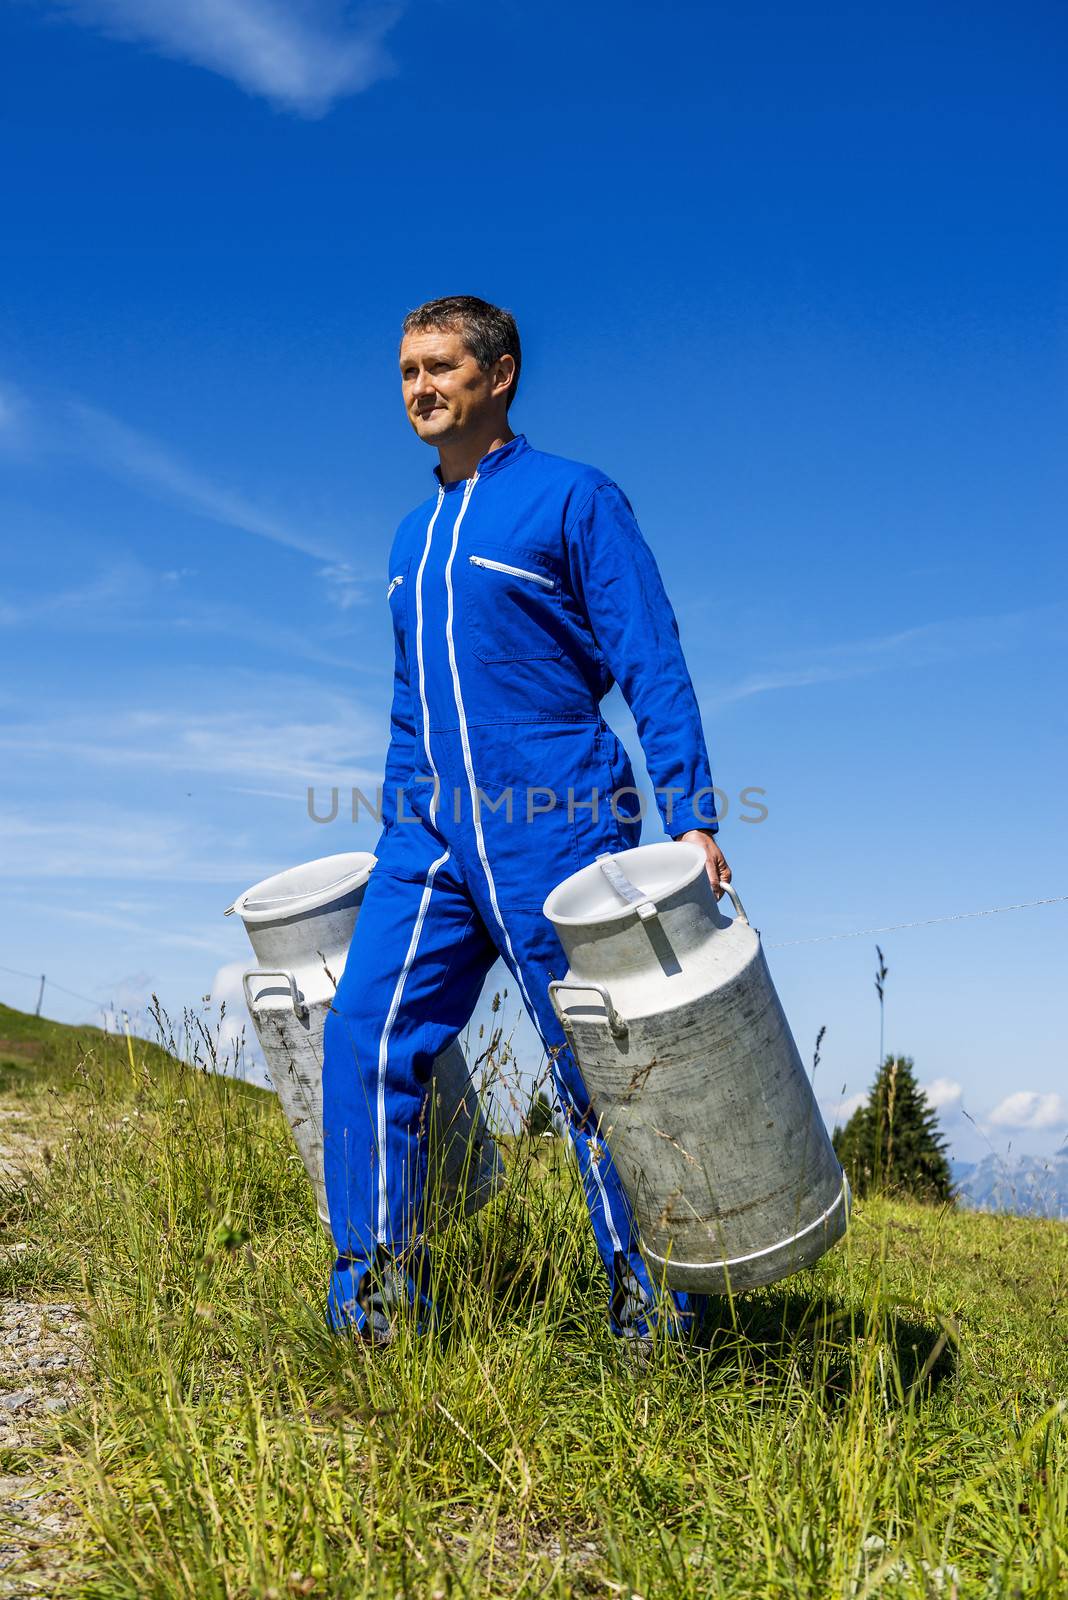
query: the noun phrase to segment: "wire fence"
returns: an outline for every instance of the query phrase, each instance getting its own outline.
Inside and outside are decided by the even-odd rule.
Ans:
[[[795,940],[772,942],[767,948],[788,948],[805,945],[838,941],[961,921],[1068,902],[1068,895],[1060,895],[1007,905],[964,911],[929,918],[841,933],[813,936]]]
[[[70,997],[84,1001],[100,1011],[106,1011],[112,1008],[109,1003],[74,990],[48,978],[47,974],[26,972],[21,969],[15,969],[5,965],[0,965],[0,972],[24,978],[41,985],[41,1000],[46,986]],[[39,1000],[37,1009],[39,1013],[41,1001]]]

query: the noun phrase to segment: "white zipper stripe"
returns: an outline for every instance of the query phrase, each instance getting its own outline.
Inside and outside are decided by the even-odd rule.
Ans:
[[[599,1162],[595,1157],[592,1146],[596,1146],[598,1151],[607,1153],[599,1135],[590,1136],[588,1148],[590,1163],[596,1185],[601,1198],[603,1211],[614,1250],[623,1253],[623,1247],[611,1212],[606,1189],[599,1171]]]
[[[453,632],[454,602],[451,573],[461,527],[478,475],[476,470],[474,477],[468,481],[460,510],[454,525],[452,543],[445,571],[447,601],[446,640],[465,765],[472,802],[472,814],[478,852],[486,879],[494,914],[503,935],[508,953],[527,1009],[537,1026],[535,1009],[532,1004],[504,922],[500,911],[495,884],[486,851],[461,688],[457,668]],[[610,1237],[616,1250],[623,1249],[611,1212],[606,1190],[595,1163],[590,1159]]]
[[[625,1253],[611,1210],[606,1189],[599,1170],[600,1162],[595,1159],[592,1147],[596,1146],[597,1150],[610,1155],[600,1135],[599,1130],[587,1136],[587,1154],[595,1184],[601,1199],[602,1208],[611,1241],[615,1251]],[[565,1084],[557,1077],[557,1088],[576,1125],[581,1120],[573,1097]]]
[[[452,543],[445,570],[445,579],[447,598],[446,640],[466,773],[472,801],[472,815],[478,853],[487,883],[494,915],[503,935],[525,1002],[533,1015],[533,1011],[500,910],[495,884],[486,852],[462,694],[457,667],[453,632],[454,600],[452,581],[452,567],[456,552],[459,534],[478,476],[477,470],[466,486],[461,507],[454,525]]]
[[[445,497],[444,489],[439,487],[437,502],[426,531],[424,550],[417,572],[416,585],[416,646],[419,690],[423,719],[424,745],[434,784],[431,798],[430,815],[431,825],[435,822],[440,790],[440,779],[431,751],[429,729],[429,711],[426,693],[423,648],[423,625],[422,582],[424,570],[430,550],[433,531]]]
[[[529,580],[546,588],[551,589],[555,588],[555,580],[547,575],[477,555],[471,554],[469,558],[470,563],[477,566],[490,569]]]
[[[460,536],[460,529],[478,479],[477,471],[474,478],[469,478],[456,520],[452,525],[452,542],[448,562],[444,563],[444,591],[448,600],[444,622],[444,636],[449,655],[449,670],[452,676],[452,697],[455,701],[468,788],[472,797],[472,817],[475,828],[475,841],[488,888],[492,908],[505,943],[526,1008],[537,1023],[537,1012],[532,1005],[519,963],[512,948],[512,938],[505,927],[489,862],[478,803],[478,792],[472,760],[472,747],[467,732],[467,716],[464,711],[464,695],[460,689],[460,676],[456,666],[456,644],[452,635],[452,620],[456,606],[452,589],[452,563],[456,558],[456,549]],[[438,500],[427,530],[427,543],[419,567],[419,578],[416,583],[416,649],[419,656],[419,690],[424,711],[424,731],[428,725],[427,702],[424,691],[424,671],[422,667],[422,573],[430,546],[430,539],[444,496],[444,492],[438,489]],[[608,1194],[596,1162],[590,1157],[593,1176],[614,1250],[624,1251],[608,1199]],[[427,756],[436,779],[436,769],[430,756],[430,742],[427,737]],[[602,1147],[599,1137],[595,1143]]]
[[[405,959],[396,983],[386,1021],[379,1041],[377,1083],[378,1188],[377,1223],[376,1237],[379,1243],[388,1243],[387,1147],[386,1107],[385,1102],[389,1036],[401,1001],[404,985],[414,960],[429,905],[434,879],[439,869],[449,857],[450,852],[447,848],[430,866]]]
[[[389,599],[396,588],[404,582],[404,575],[398,575],[390,580],[387,590],[387,600]]]

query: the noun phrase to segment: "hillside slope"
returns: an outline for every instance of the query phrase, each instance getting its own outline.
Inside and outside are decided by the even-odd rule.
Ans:
[[[177,1045],[170,1039],[168,1045],[108,1032],[91,1024],[66,1024],[37,1016],[0,1004],[0,1083],[12,1088],[22,1081],[40,1083],[43,1072],[51,1083],[68,1083],[76,1072],[83,1071],[87,1065],[108,1068],[124,1064],[131,1069],[131,1051],[136,1057],[138,1069],[164,1073],[184,1070],[176,1059]],[[206,1067],[211,1065],[208,1036],[191,1041],[190,1052],[194,1061]],[[270,1093],[258,1085],[241,1081],[241,1088],[256,1096]]]
[[[112,1054],[129,1056],[125,1035],[109,1034],[90,1024],[70,1025],[34,1015],[0,1004],[0,1068],[45,1067],[54,1073],[79,1064],[88,1056],[107,1060]],[[164,1053],[157,1046],[138,1042],[138,1048],[146,1051],[146,1059],[156,1062]]]
[[[62,1120],[47,1160],[5,1192],[1,1262],[6,1292],[24,1303],[81,1307],[87,1348],[77,1404],[48,1421],[37,1445],[0,1451],[0,1473],[57,1473],[69,1515],[60,1535],[35,1534],[8,1577],[25,1594],[35,1574],[50,1595],[100,1600],[287,1600],[290,1595],[427,1599],[596,1596],[826,1600],[831,1597],[1056,1596],[1068,1592],[1068,1228],[1060,1224],[879,1202],[858,1205],[848,1237],[815,1269],[762,1293],[712,1303],[702,1349],[659,1348],[649,1367],[634,1367],[606,1328],[604,1288],[573,1170],[556,1140],[513,1140],[507,1190],[488,1208],[433,1242],[439,1325],[377,1353],[328,1335],[320,1306],[331,1255],[275,1100],[133,1045],[134,1061],[101,1056],[97,1039],[73,1074],[47,1065],[19,1072],[19,1115]]]

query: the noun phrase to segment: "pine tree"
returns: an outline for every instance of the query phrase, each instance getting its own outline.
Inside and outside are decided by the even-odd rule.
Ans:
[[[856,1195],[880,1192],[904,1192],[922,1201],[940,1203],[952,1200],[951,1173],[936,1114],[916,1082],[912,1058],[887,1056],[878,1072],[867,1100],[833,1136],[834,1147]]]
[[[527,1119],[527,1129],[531,1137],[539,1137],[545,1134],[554,1135],[556,1131],[554,1125],[552,1104],[544,1090],[538,1090],[532,1102]]]

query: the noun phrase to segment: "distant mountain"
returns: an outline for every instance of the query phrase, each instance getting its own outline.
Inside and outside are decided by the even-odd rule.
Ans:
[[[1068,1149],[1048,1158],[1021,1155],[1009,1158],[989,1154],[977,1162],[951,1162],[958,1203],[967,1208],[988,1211],[1007,1211],[1022,1215],[1068,1219]]]

